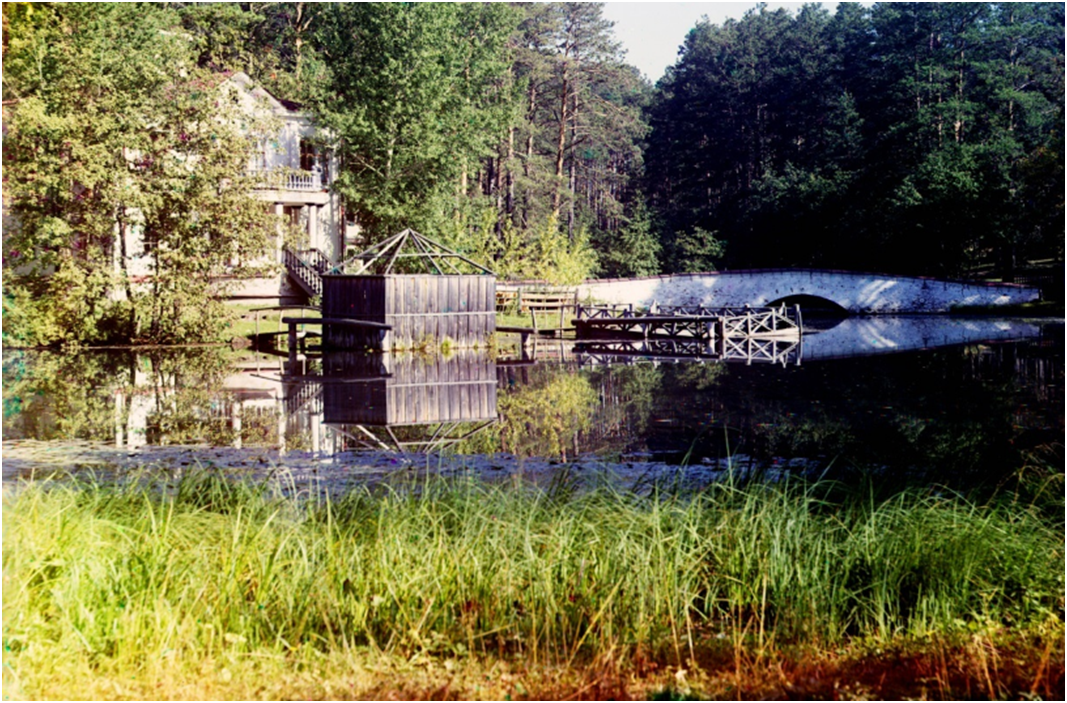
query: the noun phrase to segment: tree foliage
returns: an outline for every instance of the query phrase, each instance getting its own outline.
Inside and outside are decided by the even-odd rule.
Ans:
[[[322,124],[334,134],[343,166],[336,186],[372,238],[380,239],[408,226],[431,232],[448,213],[462,178],[476,160],[491,153],[500,124],[508,119],[509,97],[504,77],[507,67],[505,46],[512,22],[510,9],[502,5],[396,4],[331,4],[321,19],[317,36],[326,79],[313,93],[313,107]]]
[[[11,216],[5,230],[4,318],[7,341],[184,340],[210,338],[224,317],[218,282],[252,264],[278,231],[243,176],[253,135],[265,130],[224,96],[226,72],[242,70],[283,98],[301,102],[323,128],[320,141],[339,155],[336,190],[371,242],[409,226],[436,237],[506,275],[566,282],[592,275],[626,276],[732,267],[815,266],[950,276],[996,271],[1009,280],[1019,262],[1064,257],[1064,9],[1057,3],[840,3],[833,14],[813,4],[794,13],[761,7],[718,26],[703,20],[686,35],[679,59],[654,89],[627,64],[599,3],[323,3],[283,2],[142,5],[4,4],[5,202]]]
[[[1009,277],[1016,257],[1062,256],[1062,170],[1030,171],[1032,164],[1063,161],[1063,6],[1050,3],[879,3],[868,9],[842,2],[835,14],[807,5],[797,14],[760,8],[720,26],[701,22],[688,36],[680,59],[660,83],[650,117],[652,124],[646,178],[654,209],[660,214],[673,268],[681,267],[676,238],[699,227],[727,240],[726,263],[741,266],[811,265],[891,270],[911,274],[957,275],[996,263]],[[1032,197],[1040,198],[1045,211],[1034,217]]]
[[[5,138],[5,188],[13,224],[5,234],[5,305],[17,324],[4,330],[10,339],[32,343],[134,340],[173,342],[211,338],[225,319],[220,282],[234,260],[256,261],[272,238],[273,226],[262,205],[250,197],[251,182],[244,176],[256,129],[225,92],[220,75],[197,67],[195,44],[176,29],[178,18],[168,11],[121,5],[70,5],[5,8],[6,30],[4,100],[13,104]]]

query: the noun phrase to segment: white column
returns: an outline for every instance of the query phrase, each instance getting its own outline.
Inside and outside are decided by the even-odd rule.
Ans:
[[[318,206],[313,204],[307,206],[309,244],[311,248],[323,249],[319,240]]]
[[[276,231],[276,243],[275,241],[276,255],[275,259],[277,263],[282,263],[283,231],[283,224],[282,219],[284,215],[284,207],[282,203],[274,203],[274,211],[279,221]]]
[[[279,452],[279,457],[284,457],[287,449],[286,442],[287,421],[288,419],[285,406],[284,397],[284,391],[278,395],[277,406],[277,425],[278,443],[277,448]]]
[[[117,390],[115,396],[115,446],[121,449],[124,445],[124,430],[123,419],[125,404],[125,396],[122,390]]]
[[[315,414],[313,415],[309,413],[309,419],[311,428],[312,451],[316,456],[320,454],[322,450],[321,431],[321,422],[322,418],[321,414]]]

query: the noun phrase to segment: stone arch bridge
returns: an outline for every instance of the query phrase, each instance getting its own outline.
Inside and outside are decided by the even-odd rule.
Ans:
[[[760,269],[709,273],[677,274],[638,278],[589,280],[577,287],[579,300],[648,306],[654,302],[660,305],[702,305],[710,307],[744,306],[767,306],[800,297],[810,303],[822,301],[853,314],[946,313],[963,306],[995,306],[1014,305],[1040,299],[1039,289],[1019,285],[956,281],[929,278],[815,269]]]

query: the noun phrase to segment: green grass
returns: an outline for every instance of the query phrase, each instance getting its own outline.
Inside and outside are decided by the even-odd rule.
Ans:
[[[205,470],[191,473],[166,490],[141,482],[116,486],[50,481],[24,485],[6,498],[3,516],[5,690],[15,684],[26,695],[39,695],[52,680],[74,681],[107,671],[154,677],[171,660],[217,672],[225,662],[272,661],[283,668],[358,649],[396,658],[429,657],[439,661],[520,656],[527,664],[564,668],[611,658],[641,659],[678,667],[725,651],[758,653],[774,647],[831,648],[852,642],[892,644],[901,638],[968,637],[999,628],[1034,633],[1061,621],[1064,587],[1063,525],[1032,506],[1005,499],[980,505],[956,496],[914,492],[876,501],[867,493],[824,484],[722,485],[695,496],[638,496],[608,488],[577,491],[564,482],[549,490],[437,480],[374,491],[358,488],[332,499],[285,498],[266,486],[235,482]]]
[[[498,312],[496,316],[497,326],[532,327],[533,323],[530,313],[523,314]],[[548,329],[557,329],[561,326],[559,312],[553,313],[536,313],[537,326],[539,330]],[[572,321],[575,317],[573,310],[565,311],[563,326],[569,328],[573,326]]]

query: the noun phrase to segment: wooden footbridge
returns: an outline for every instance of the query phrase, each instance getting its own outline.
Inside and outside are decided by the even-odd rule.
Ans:
[[[635,311],[632,306],[611,305],[585,306],[579,305],[574,323],[578,343],[574,349],[589,363],[623,363],[636,357],[651,358],[664,361],[701,359],[750,363],[757,362],[780,364],[799,363],[802,334],[802,321],[799,307],[740,308],[710,308],[702,306],[654,306],[646,311]]]
[[[789,308],[785,306],[760,308],[743,307],[733,308],[710,308],[702,306],[654,306],[646,311],[635,311],[632,305],[578,305],[574,325],[578,340],[617,339],[651,339],[698,340],[710,343],[720,343],[724,340],[740,338],[753,339],[800,339],[802,324],[800,307]]]

